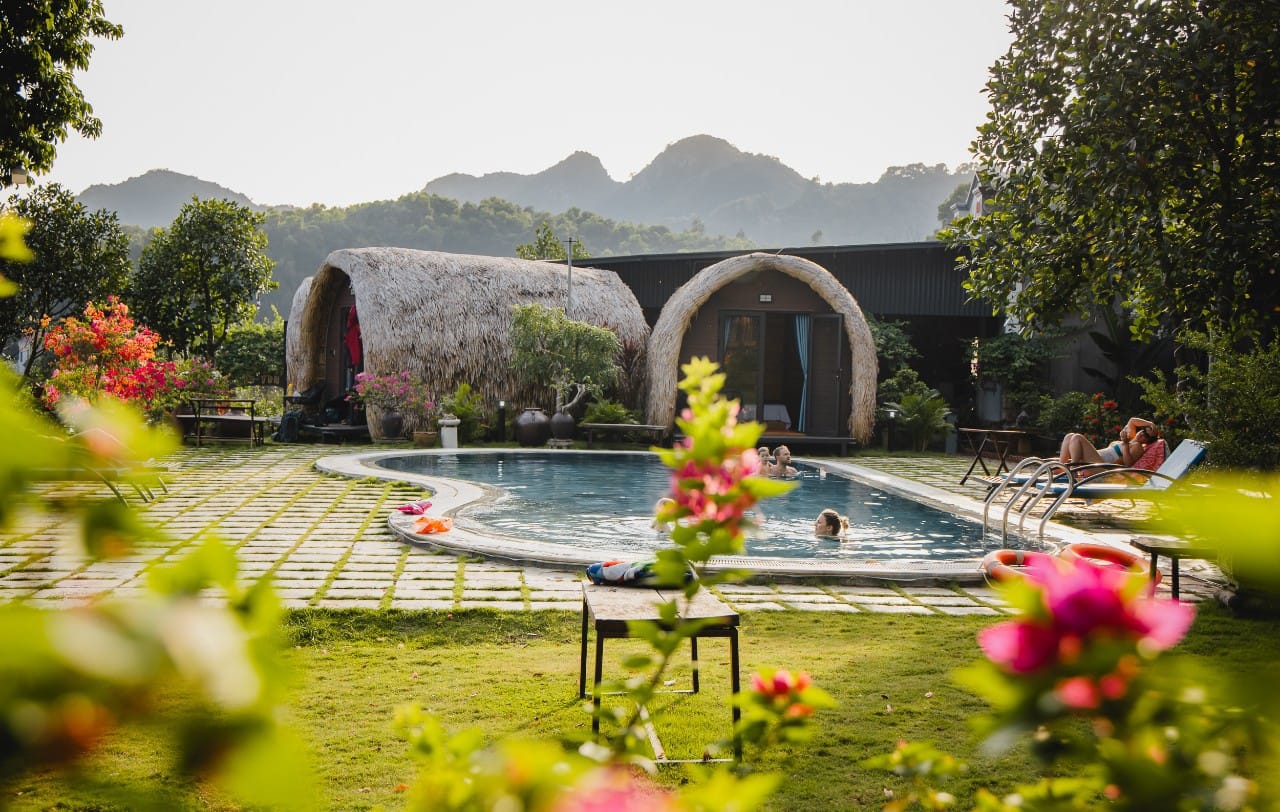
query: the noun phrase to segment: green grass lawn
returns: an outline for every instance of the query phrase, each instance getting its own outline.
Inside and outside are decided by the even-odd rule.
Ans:
[[[379,803],[392,810],[403,807],[396,786],[412,780],[413,766],[390,724],[394,707],[413,700],[439,715],[450,730],[478,726],[491,738],[515,736],[581,739],[590,733],[590,719],[577,697],[579,616],[568,612],[506,613],[478,610],[454,613],[338,612],[304,611],[289,616],[287,660],[293,671],[288,718],[311,746],[322,809],[367,809]],[[772,807],[781,810],[878,809],[886,790],[902,786],[896,778],[856,766],[865,757],[889,751],[899,739],[929,740],[971,761],[968,783],[1004,790],[1036,776],[1036,767],[1022,749],[997,759],[979,757],[965,719],[983,709],[979,701],[951,684],[949,674],[978,655],[974,634],[992,618],[786,612],[757,612],[742,617],[743,678],[761,666],[806,669],[840,704],[820,717],[814,742],[747,758],[757,768],[783,771],[787,778]],[[154,730],[133,728],[118,732],[77,775],[51,771],[23,780],[0,808],[101,810],[131,807],[112,796],[111,785],[137,780],[162,790],[163,809],[235,809],[236,804],[205,785],[179,778],[164,741]],[[707,743],[728,737],[727,641],[702,640],[702,694],[666,694],[657,727],[670,758],[697,758]],[[1180,650],[1223,671],[1261,675],[1280,661],[1280,638],[1276,621],[1240,620],[1207,606]],[[621,656],[638,648],[632,641],[609,641],[606,677],[622,676]],[[660,782],[680,782],[682,767],[663,767]],[[687,686],[687,656],[673,676]]]

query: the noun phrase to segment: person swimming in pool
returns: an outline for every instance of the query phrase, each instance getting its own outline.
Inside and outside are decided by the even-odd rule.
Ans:
[[[669,497],[663,497],[658,499],[654,506],[654,517],[651,523],[651,528],[656,532],[660,534],[670,533],[671,527],[670,523],[658,520],[657,516],[666,506],[675,504],[674,500]]]
[[[849,522],[847,517],[830,508],[825,508],[818,516],[814,523],[814,535],[820,537],[839,537],[849,528]]]
[[[790,465],[791,459],[791,453],[786,445],[780,445],[773,452],[774,463],[762,471],[770,476],[793,476],[797,474],[797,469]]]

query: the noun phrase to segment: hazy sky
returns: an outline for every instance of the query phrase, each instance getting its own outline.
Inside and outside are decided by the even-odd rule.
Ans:
[[[669,144],[700,132],[724,138],[744,151],[775,156],[804,175],[830,182],[872,182],[889,166],[916,162],[956,164],[968,159],[967,148],[987,109],[982,90],[989,67],[1009,46],[1003,0],[655,0],[628,4],[606,0],[105,0],[106,16],[126,29],[120,41],[100,42],[79,83],[103,124],[103,136],[91,142],[75,137],[61,146],[54,170],[40,180],[58,180],[77,194],[92,183],[116,183],[160,167],[219,183],[264,204],[346,204],[399,197],[446,173],[539,172],[580,149],[597,155],[614,179],[627,180]]]

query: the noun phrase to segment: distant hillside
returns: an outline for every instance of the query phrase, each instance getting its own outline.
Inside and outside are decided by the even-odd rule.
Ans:
[[[151,170],[140,176],[115,184],[90,186],[78,195],[77,200],[91,210],[105,209],[116,211],[120,222],[145,228],[166,227],[174,220],[182,205],[190,201],[193,196],[203,199],[226,199],[259,211],[263,209],[246,196],[214,183],[167,170]]]
[[[544,172],[528,175],[498,173],[481,176],[454,174],[429,182],[423,191],[469,202],[498,197],[526,206],[562,211],[566,202],[617,220],[665,225],[674,229],[686,229],[697,220],[710,233],[743,234],[760,245],[809,244],[816,241],[833,244],[883,243],[927,239],[938,227],[937,206],[970,177],[967,166],[950,172],[945,165],[892,167],[874,184],[826,184],[804,178],[774,157],[744,153],[725,140],[700,134],[672,144],[628,182],[611,181],[596,157],[580,152]]]
[[[260,207],[244,195],[208,181],[159,169],[118,184],[91,186],[77,198],[91,209],[116,210],[122,223],[133,227],[135,258],[151,226],[168,226],[191,197],[229,199],[267,214],[268,252],[277,263],[275,276],[281,287],[265,300],[286,313],[298,283],[316,270],[330,251],[343,248],[392,246],[511,257],[517,244],[532,241],[537,224],[546,219],[558,235],[575,235],[594,256],[829,244],[870,244],[924,240],[938,228],[938,208],[971,174],[964,166],[951,173],[944,165],[891,167],[873,184],[825,184],[803,177],[773,157],[745,153],[723,140],[701,134],[672,144],[626,183],[612,180],[596,157],[580,151],[544,171],[530,175],[495,173],[478,177],[455,173],[427,183],[425,190],[393,200],[339,207]]]

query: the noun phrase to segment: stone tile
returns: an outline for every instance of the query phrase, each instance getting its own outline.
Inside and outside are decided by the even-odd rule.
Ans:
[[[452,590],[429,590],[407,589],[397,587],[393,593],[393,599],[397,601],[402,599],[417,600],[446,600],[451,602],[453,594]]]
[[[337,599],[325,598],[316,602],[316,606],[320,608],[333,609],[378,609],[382,602],[378,599],[367,600],[359,599]]]
[[[580,610],[580,602],[539,601],[531,599],[528,604],[528,609],[532,611],[547,610],[561,610],[577,612]]]
[[[918,602],[926,605],[935,607],[950,606],[972,606],[977,602],[971,598],[953,593],[949,595],[918,595],[912,592],[912,597]]]
[[[787,605],[794,610],[805,611],[831,612],[854,613],[862,611],[856,607],[849,604],[832,602],[822,603],[817,603],[801,602],[793,600],[788,600]]]
[[[786,607],[778,603],[767,601],[758,601],[742,603],[731,602],[735,609],[740,612],[755,611],[787,611]]]
[[[887,595],[841,595],[844,599],[852,603],[869,606],[915,605],[914,602],[907,598],[896,594],[889,594]]]
[[[390,608],[404,610],[450,610],[454,608],[452,600],[428,599],[401,599],[397,598],[392,600]]]
[[[873,613],[896,614],[924,614],[922,615],[935,614],[931,610],[925,607],[913,604],[905,605],[875,604],[868,604],[863,607],[864,611]]]
[[[943,605],[934,607],[939,611],[948,615],[1002,615],[1003,613],[991,607],[970,605],[966,606]]]
[[[494,600],[490,601],[482,600],[469,600],[465,599],[459,602],[460,608],[487,608],[505,611],[521,611],[525,609],[525,605],[523,600]]]
[[[371,599],[376,602],[380,600],[386,592],[388,588],[368,588],[350,589],[344,588],[340,589],[331,587],[323,593],[323,599],[353,600],[354,599]]]

